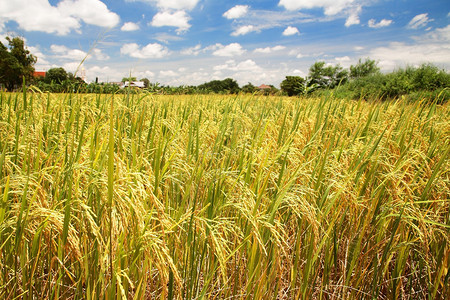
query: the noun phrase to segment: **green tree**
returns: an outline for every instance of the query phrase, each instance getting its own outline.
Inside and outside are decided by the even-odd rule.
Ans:
[[[223,80],[214,80],[203,84],[198,86],[199,89],[206,91],[210,91],[216,93],[238,93],[239,91],[239,86],[235,80],[230,78],[227,78]]]
[[[129,76],[131,77],[126,77],[122,78],[122,82],[128,82],[126,81],[130,82],[137,81],[137,79],[138,78],[134,77]]]
[[[27,82],[32,78],[34,70],[34,65],[37,59],[30,52],[25,46],[24,40],[19,37],[9,38],[11,37],[5,37],[9,44],[9,48],[4,45],[0,41],[0,83],[4,84],[8,90],[12,90],[16,87],[21,85],[24,77]]]
[[[379,73],[380,69],[377,65],[377,62],[368,58],[363,62],[360,58],[357,64],[355,66],[351,65],[350,68],[350,78],[354,79],[363,77]]]
[[[139,80],[142,82],[144,82],[144,87],[147,88],[150,86],[150,80],[147,78],[143,78]]]
[[[48,83],[55,82],[53,83],[61,84],[65,82],[69,77],[66,71],[61,67],[57,68],[52,68],[47,71],[45,77],[45,81]]]
[[[241,90],[243,91],[241,92],[248,93],[253,93],[259,90],[258,89],[258,88],[251,83],[249,81],[249,83],[243,86]]]
[[[335,66],[329,65],[327,67],[324,61],[320,61],[314,63],[309,70],[309,76],[308,87],[327,88],[333,88],[337,86],[346,82],[348,78],[348,71],[342,68],[339,64]]]
[[[286,78],[282,81],[280,86],[282,90],[288,94],[288,96],[291,96],[303,94],[305,90],[305,79],[299,76],[286,76]]]

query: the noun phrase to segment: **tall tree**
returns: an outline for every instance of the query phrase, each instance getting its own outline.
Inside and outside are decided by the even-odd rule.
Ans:
[[[52,68],[47,71],[45,77],[46,82],[48,83],[55,82],[53,83],[61,84],[69,78],[67,73],[65,69],[61,67],[57,68]]]
[[[28,81],[32,78],[34,70],[34,65],[36,62],[37,58],[31,54],[29,50],[25,48],[25,43],[23,39],[19,37],[9,38],[11,37],[5,37],[9,44],[9,48],[4,45],[0,41],[0,83],[4,84],[7,90],[13,90],[16,86],[20,86],[24,78]]]
[[[363,63],[361,59],[360,58],[357,64],[355,66],[351,65],[350,68],[350,77],[353,78],[359,78],[371,75],[378,73],[381,69],[377,66],[377,62],[374,60],[370,60],[368,57]]]
[[[150,80],[147,78],[143,78],[139,80],[142,82],[144,82],[144,88],[148,88],[150,85]]]
[[[339,64],[335,66],[329,65],[327,67],[324,61],[320,61],[314,63],[309,70],[309,80],[308,85],[309,87],[314,86],[318,88],[333,88],[340,84],[345,83],[348,77],[348,71],[342,68]]]
[[[300,94],[304,93],[305,89],[305,79],[299,76],[286,76],[286,77],[281,83],[281,89],[288,94],[288,96],[300,95]]]

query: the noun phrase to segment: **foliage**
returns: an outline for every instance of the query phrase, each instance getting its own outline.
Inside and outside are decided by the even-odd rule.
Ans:
[[[439,97],[439,102],[445,102],[449,100],[448,93],[444,92],[440,95],[441,91],[450,88],[450,74],[432,65],[425,64],[417,68],[409,67],[403,69],[399,69],[393,72],[385,74],[377,73],[368,76],[356,78],[346,85],[345,89],[349,91],[351,98],[357,99],[361,98],[366,99],[388,99],[397,98],[411,94],[415,94],[410,99],[418,97],[418,95],[422,95],[432,101],[435,100],[434,96]]]
[[[308,88],[313,86],[319,89],[332,89],[339,85],[346,83],[348,78],[348,71],[342,68],[339,64],[335,66],[329,65],[327,67],[324,61],[320,61],[315,63],[309,68],[308,83]]]
[[[122,78],[122,82],[132,82],[137,81],[137,78],[135,77],[130,76],[128,77],[124,77]]]
[[[5,37],[9,44],[9,48],[4,45],[0,41],[0,84],[4,84],[5,88],[10,91],[17,87],[22,85],[23,80],[28,81],[32,78],[34,70],[34,65],[37,59],[30,52],[25,46],[25,43],[23,39],[19,37],[9,38],[11,37]]]
[[[148,88],[150,85],[150,80],[147,78],[143,78],[139,80],[142,82],[144,82],[144,88]]]
[[[299,76],[286,76],[286,77],[281,83],[281,89],[289,96],[300,95],[304,93],[305,91],[305,79]]]
[[[356,65],[351,65],[350,68],[350,78],[355,79],[365,77],[367,76],[376,74],[380,72],[380,68],[377,66],[377,62],[368,58],[363,62],[362,62],[361,58]]]
[[[47,71],[45,75],[45,82],[49,84],[53,82],[57,84],[63,84],[67,79],[68,81],[68,74],[64,68],[60,67],[56,68],[52,68]]]
[[[234,93],[238,93],[239,91],[239,86],[235,80],[230,78],[227,78],[223,80],[215,80],[202,84],[198,86],[198,89],[203,91],[221,94]]]
[[[242,92],[252,94],[258,91],[259,91],[258,87],[254,86],[253,84],[249,82],[248,84],[244,85],[241,89]]]
[[[320,99],[234,95],[159,96],[140,93],[119,95],[53,94],[37,93],[0,93],[0,299],[274,299],[446,299],[450,291],[448,270],[450,266],[449,227],[450,193],[448,131],[450,127],[449,106],[401,101],[367,103],[326,97]]]

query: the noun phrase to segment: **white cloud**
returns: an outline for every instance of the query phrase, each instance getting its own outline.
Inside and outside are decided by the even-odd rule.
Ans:
[[[276,45],[278,46],[262,48],[258,48],[253,51],[255,53],[271,53],[277,51],[284,50],[286,47],[280,45]]]
[[[87,54],[86,52],[78,49],[70,49],[63,45],[52,45],[51,44],[50,49],[57,57],[57,58],[64,59],[81,62],[84,58],[86,58]]]
[[[166,44],[170,42],[171,41],[181,41],[185,38],[183,38],[178,35],[173,35],[168,33],[160,32],[162,33],[158,33],[153,36],[156,40]]]
[[[155,77],[155,73],[151,71],[147,70],[146,71],[140,72],[139,72],[135,75],[139,78],[151,78]]]
[[[443,28],[439,28],[433,31],[419,37],[415,37],[417,43],[413,44],[409,44],[397,42],[390,43],[387,47],[380,47],[373,49],[369,52],[369,57],[372,59],[378,60],[380,67],[384,70],[391,70],[399,66],[403,66],[407,64],[419,65],[428,62],[443,66],[450,69],[450,64],[449,60],[450,54],[450,25]]]
[[[12,1],[0,1],[0,27],[4,26],[4,22],[13,21],[17,22],[20,28],[26,31],[40,31],[48,33],[55,33],[59,35],[65,35],[73,30],[80,33],[81,21],[86,23],[103,27],[113,27],[118,24],[120,18],[118,15],[110,11],[104,3],[98,0],[65,0],[61,2],[56,6],[52,6],[48,0],[16,0]]]
[[[347,62],[351,60],[349,56],[344,56],[342,57],[335,57],[335,60],[339,62]]]
[[[371,28],[379,28],[386,27],[391,25],[393,21],[391,20],[383,19],[379,22],[377,24],[375,19],[370,19],[368,22],[368,26]]]
[[[296,69],[292,71],[293,74],[297,76],[306,77],[307,75],[306,73],[300,70]]]
[[[159,73],[161,77],[177,77],[178,75],[179,74],[171,70],[161,70]]]
[[[345,68],[351,67],[350,66],[352,61],[350,57],[348,56],[345,56],[341,57],[335,57],[334,60],[340,65]]]
[[[159,27],[168,26],[177,27],[177,34],[188,30],[191,26],[189,23],[190,18],[185,11],[178,11],[174,12],[165,11],[159,12],[152,18],[151,25],[155,27]]]
[[[252,25],[245,25],[247,26],[242,26],[235,30],[235,31],[231,33],[232,36],[236,36],[243,35],[247,34],[253,31],[257,31],[257,29]]]
[[[249,7],[248,5],[236,5],[224,13],[223,16],[228,19],[235,19],[240,18],[247,14]]]
[[[184,55],[189,55],[196,56],[200,53],[201,47],[201,45],[199,44],[193,47],[187,48],[180,51],[181,54]]]
[[[222,71],[227,70],[231,71],[248,72],[255,72],[255,73],[259,72],[263,69],[253,61],[254,60],[248,59],[247,60],[237,63],[233,60],[228,60],[225,64],[221,65],[214,66],[213,69],[215,71]]]
[[[439,28],[435,29],[434,31],[428,32],[424,35],[418,36],[413,37],[413,39],[417,41],[419,43],[436,44],[440,44],[442,47],[446,48],[450,48],[450,25],[445,26],[447,27]]]
[[[429,22],[434,21],[433,19],[429,19],[427,13],[423,13],[425,14],[420,14],[415,16],[408,24],[407,27],[411,29],[417,29],[423,27],[425,27]]]
[[[213,53],[213,55],[217,56],[230,57],[239,56],[246,52],[245,51],[239,43],[231,43],[231,44],[224,46],[220,44],[217,44],[213,46],[211,46],[205,49],[212,49],[210,50],[216,49]]]
[[[345,25],[347,27],[351,27],[349,26],[360,24],[359,13],[361,12],[362,8],[361,6],[357,6],[351,10],[350,11],[349,15],[346,20]]]
[[[289,26],[283,31],[282,35],[287,36],[296,35],[294,34],[299,34],[299,30],[295,27]]]
[[[356,51],[361,51],[365,49],[364,47],[360,46],[355,46],[354,49]]]
[[[121,48],[120,52],[125,55],[129,55],[131,57],[143,59],[154,58],[161,58],[169,55],[169,50],[165,47],[157,43],[151,43],[142,48],[140,48],[138,44],[134,43],[130,43],[128,44],[124,44]]]
[[[57,5],[58,9],[66,16],[72,16],[78,18],[89,24],[104,27],[113,27],[117,25],[120,20],[119,16],[115,13],[111,12],[108,8],[102,1],[96,0],[64,0]]]
[[[97,78],[98,78],[100,82],[105,82],[118,81],[122,78],[119,77],[119,72],[116,72],[118,71],[107,66],[102,67],[98,66],[93,66],[86,69],[85,70],[88,81],[94,81],[96,77]]]
[[[155,4],[158,7],[162,9],[186,10],[190,10],[192,9],[198,4],[199,0],[141,0],[141,1]]]
[[[280,0],[279,5],[284,7],[288,10],[296,10],[318,8],[323,8],[326,15],[334,15],[338,13],[347,8],[352,7],[354,0]]]
[[[100,61],[109,60],[110,57],[107,54],[103,53],[101,49],[95,48],[94,50],[93,48],[92,55],[98,60],[102,60]]]
[[[80,62],[89,56],[94,58],[98,60],[107,60],[110,58],[107,54],[103,53],[101,49],[95,48],[89,53],[82,50],[76,49],[70,49],[63,45],[56,45],[54,44],[50,46],[51,53],[54,53],[55,58]]]
[[[134,31],[139,30],[139,25],[135,23],[131,22],[127,22],[121,27],[121,31]]]

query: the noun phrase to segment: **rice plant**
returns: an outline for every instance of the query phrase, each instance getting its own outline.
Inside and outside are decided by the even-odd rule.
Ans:
[[[110,95],[30,93],[0,93],[0,298],[149,299],[444,299],[449,297],[450,164],[450,117],[448,105],[420,103],[351,101],[332,98],[308,99],[283,97],[198,95],[186,96],[165,96],[146,94]]]

